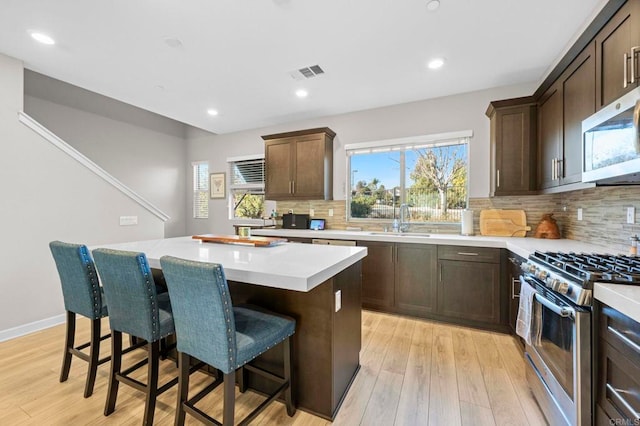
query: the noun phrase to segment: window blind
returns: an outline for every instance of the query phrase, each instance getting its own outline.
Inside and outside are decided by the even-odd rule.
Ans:
[[[264,194],[265,166],[264,158],[255,158],[257,159],[252,159],[229,162],[230,190],[233,191],[241,191],[249,193],[260,194]]]
[[[193,188],[194,192],[193,197],[193,218],[208,218],[209,185],[209,171],[208,162],[192,162],[193,170]]]

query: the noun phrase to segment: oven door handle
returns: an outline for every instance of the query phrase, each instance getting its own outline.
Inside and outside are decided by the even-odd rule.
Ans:
[[[540,294],[536,292],[535,299],[540,303],[558,315],[564,318],[575,318],[575,310],[570,307],[561,307],[550,301]]]

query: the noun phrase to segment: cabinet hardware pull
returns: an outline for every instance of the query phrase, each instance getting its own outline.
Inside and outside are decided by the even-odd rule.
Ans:
[[[441,263],[440,265],[439,270],[439,275],[438,282],[442,282],[442,271],[443,267]]]
[[[631,48],[631,58],[630,56],[631,64],[631,79],[630,83],[633,84],[635,83],[636,75],[635,65],[636,59],[636,50],[640,50],[640,46],[635,46]]]
[[[515,294],[515,283],[520,283],[520,280],[516,279],[513,277],[511,277],[511,299],[519,298],[520,296],[519,294]]]
[[[295,181],[292,181],[292,192],[294,195],[295,191]]]
[[[556,180],[557,178],[557,158],[553,158],[552,161],[552,180]]]
[[[623,341],[623,342],[629,346],[636,352],[640,353],[640,346],[634,342],[626,336],[621,332],[615,329],[611,326],[607,326],[607,330]]]
[[[543,305],[556,314],[563,318],[568,318],[575,319],[575,309],[568,307],[563,307],[559,306],[552,302],[547,299],[539,293],[534,293],[534,299]]]
[[[610,392],[612,396],[614,396],[617,401],[628,411],[628,414],[631,414],[635,419],[640,418],[640,413],[636,412],[633,408],[622,396],[618,390],[614,388],[611,384],[607,383],[606,386]]]
[[[628,57],[627,53],[624,53],[623,58],[623,88],[627,88],[628,86],[627,68],[628,66]]]
[[[559,179],[563,176],[562,170],[564,161],[561,159],[557,159],[556,162],[556,178]]]
[[[496,181],[497,181],[496,183],[496,187],[499,188],[500,186],[500,171],[498,168],[496,171],[497,176]]]
[[[288,193],[291,194],[292,194],[292,181],[289,181],[289,189]]]
[[[459,252],[456,254],[466,256],[478,256],[479,254],[480,253],[470,252]]]

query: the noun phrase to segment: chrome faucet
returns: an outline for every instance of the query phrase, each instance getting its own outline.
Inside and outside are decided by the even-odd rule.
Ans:
[[[399,212],[400,219],[399,230],[401,232],[405,232],[409,231],[410,224],[409,219],[410,221],[410,211],[408,206],[406,203],[402,203],[400,207]]]

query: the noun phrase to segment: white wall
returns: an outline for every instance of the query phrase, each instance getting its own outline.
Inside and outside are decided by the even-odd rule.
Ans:
[[[0,54],[0,191],[2,198],[0,205],[0,225],[1,229],[0,260],[0,340],[61,320],[64,310],[59,281],[48,246],[49,241],[56,240],[96,244],[160,238],[164,237],[164,223],[159,219],[82,166],[18,121],[18,112],[23,108],[23,64],[19,61]],[[139,226],[120,227],[118,220],[120,215],[138,215]]]
[[[171,217],[165,224],[165,233],[167,237],[186,235],[186,197],[185,193],[187,165],[185,132],[186,125],[36,73],[26,71],[25,76],[25,88],[24,111],[126,185]]]
[[[210,172],[226,171],[226,158],[235,156],[262,153],[264,149],[262,135],[320,127],[329,127],[337,133],[334,143],[334,200],[345,199],[346,167],[345,144],[466,130],[472,130],[474,135],[470,142],[469,175],[470,197],[488,197],[490,189],[490,173],[489,119],[484,115],[490,101],[530,95],[537,86],[535,82],[530,84],[497,88],[452,96],[297,122],[229,134],[208,136],[204,135],[188,135],[188,161],[209,160]],[[209,200],[209,219],[189,219],[187,229],[189,234],[212,232],[228,233],[232,231],[232,224],[228,219],[228,206],[225,200]],[[192,200],[191,192],[187,204],[189,218]]]

